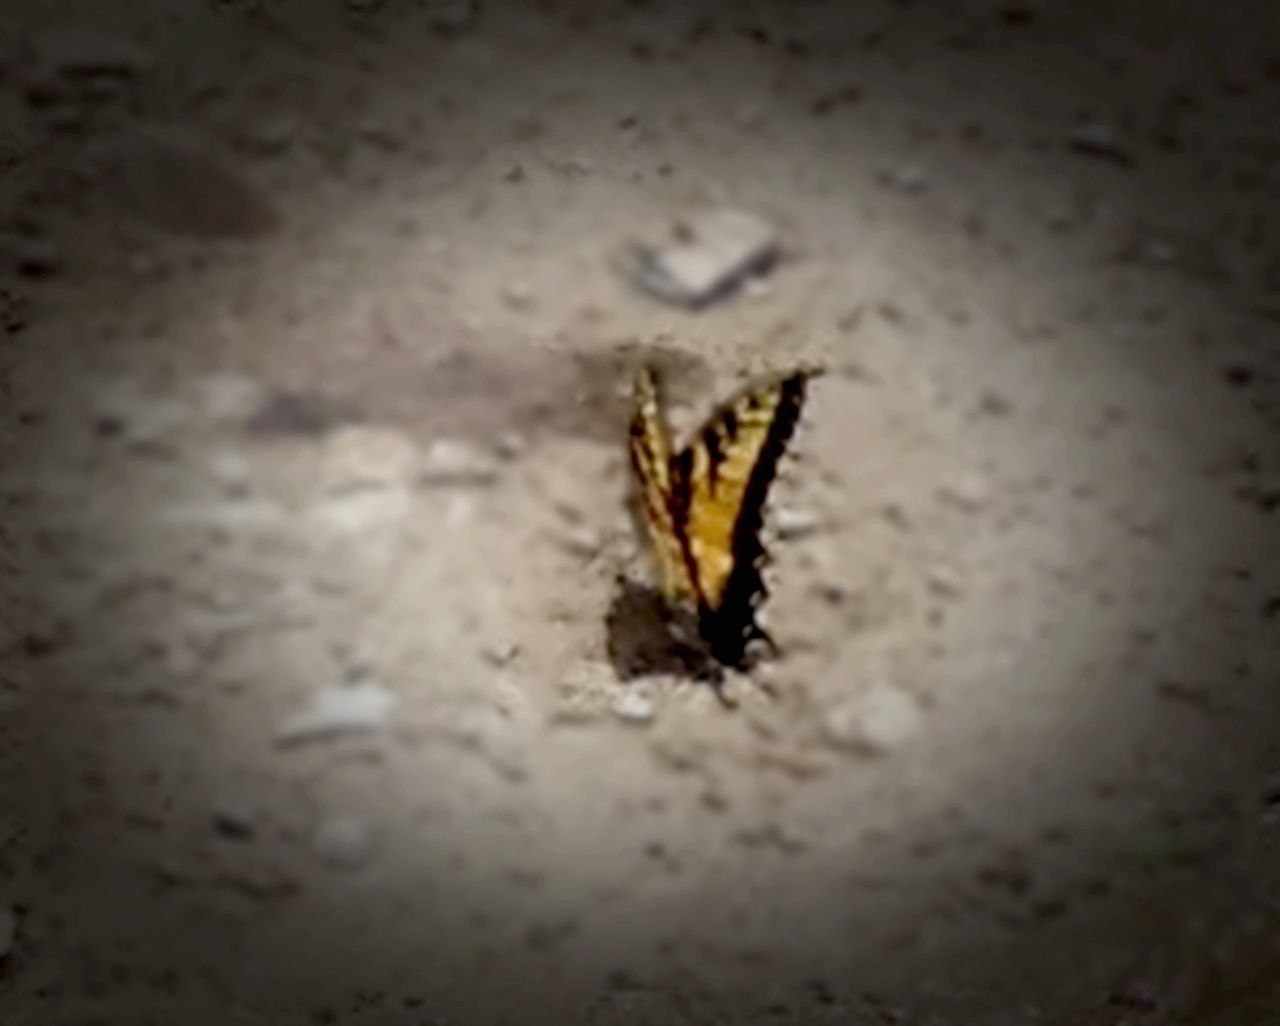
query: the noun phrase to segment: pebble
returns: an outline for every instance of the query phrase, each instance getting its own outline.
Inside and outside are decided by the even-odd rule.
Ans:
[[[733,292],[747,279],[766,270],[777,258],[780,246],[776,231],[770,224],[753,214],[732,208],[715,208],[682,218],[675,226],[674,240],[660,244],[637,244],[629,251],[625,269],[640,288],[651,295],[676,305],[697,309]]]
[[[247,492],[251,471],[251,464],[245,455],[238,450],[230,448],[219,448],[210,453],[206,462],[206,469],[211,479],[221,488],[233,495],[242,496]]]
[[[785,506],[775,509],[773,516],[773,521],[779,539],[783,541],[794,541],[816,533],[821,525],[818,517],[810,511]]]
[[[252,808],[240,800],[228,798],[219,801],[214,805],[212,816],[213,827],[219,835],[229,839],[240,840],[247,840],[253,835],[255,826],[254,822],[255,818]]]
[[[105,74],[134,75],[146,71],[155,64],[154,57],[136,42],[125,36],[78,28],[68,28],[49,34],[37,43],[36,51],[39,62],[49,69],[65,75],[86,76]]]
[[[347,686],[331,688],[317,693],[301,711],[285,719],[276,732],[276,744],[283,746],[290,745],[347,734],[374,731],[385,727],[398,697],[376,682],[365,680]]]
[[[325,439],[323,477],[325,490],[330,494],[342,494],[364,489],[391,488],[407,484],[413,478],[420,454],[414,443],[403,433],[387,428],[368,425],[346,425],[335,430]]]
[[[363,821],[351,816],[332,816],[321,821],[314,834],[313,843],[316,851],[323,861],[336,868],[347,870],[359,869],[369,861],[373,853],[374,841],[372,831]]]
[[[990,485],[985,477],[975,472],[971,472],[954,477],[942,483],[938,489],[938,496],[944,501],[967,512],[977,511],[986,505],[990,496]]]
[[[1080,153],[1109,161],[1120,166],[1129,167],[1135,162],[1132,151],[1123,144],[1117,130],[1112,126],[1102,122],[1093,121],[1082,125],[1072,133],[1069,139],[1071,148]]]
[[[502,300],[508,307],[514,310],[531,310],[535,304],[535,298],[532,288],[527,281],[517,280],[503,284],[501,291]]]
[[[926,579],[926,586],[931,594],[939,598],[954,598],[963,593],[963,585],[959,574],[952,568],[945,566],[937,566],[929,570]]]
[[[198,379],[195,388],[196,402],[205,416],[216,422],[245,422],[261,407],[266,398],[266,389],[262,382],[240,374],[231,372],[217,372]]]
[[[437,32],[446,35],[452,35],[462,33],[475,26],[479,20],[482,8],[479,0],[454,0],[437,7],[431,19],[432,28]]]
[[[46,278],[55,275],[62,269],[64,262],[62,255],[54,243],[45,239],[28,239],[23,242],[16,255],[16,266],[19,273],[27,278]]]
[[[884,183],[910,194],[922,192],[927,187],[927,177],[922,168],[917,165],[907,165],[899,168],[886,168],[881,173],[881,179]]]
[[[469,443],[458,439],[440,438],[433,442],[420,462],[418,478],[421,483],[431,486],[480,486],[492,484],[498,476],[498,466],[488,455]]]
[[[634,687],[628,687],[619,694],[612,703],[612,710],[617,717],[624,722],[637,725],[644,725],[652,722],[655,715],[655,707],[651,698]]]
[[[17,921],[15,911],[9,906],[0,906],[0,961],[4,960],[12,951],[16,937],[17,927]]]
[[[244,128],[240,137],[240,141],[244,148],[257,155],[266,157],[282,155],[289,151],[298,135],[298,123],[290,116],[279,116],[257,122]]]
[[[559,543],[570,554],[585,559],[594,558],[600,551],[603,545],[599,530],[587,524],[569,524],[558,529],[557,534]]]
[[[866,693],[836,706],[827,712],[822,723],[824,737],[832,746],[871,755],[885,755],[903,746],[921,731],[922,717],[918,703],[912,696],[898,688],[879,684]]]

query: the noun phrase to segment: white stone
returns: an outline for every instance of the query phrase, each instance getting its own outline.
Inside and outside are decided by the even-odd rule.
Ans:
[[[347,734],[373,731],[385,727],[398,700],[396,696],[376,682],[365,680],[343,687],[331,688],[317,693],[303,709],[285,720],[276,731],[276,742],[281,745],[289,745]]]
[[[708,210],[682,219],[676,224],[676,240],[666,244],[637,247],[635,273],[639,284],[652,294],[678,304],[697,307],[721,295],[752,274],[764,268],[777,256],[779,245],[776,231],[769,223],[750,213],[730,208]]]
[[[877,685],[866,693],[839,704],[827,712],[822,725],[825,738],[833,746],[872,755],[886,754],[899,748],[918,734],[922,726],[922,716],[918,703],[912,696],[898,688],[887,685]]]
[[[494,461],[477,448],[462,440],[447,438],[435,439],[420,463],[419,478],[426,485],[486,485],[492,483],[498,475],[498,469]]]
[[[820,522],[817,516],[810,511],[783,506],[776,509],[773,514],[773,521],[779,540],[792,541],[811,535],[819,530]]]
[[[407,484],[412,479],[419,456],[416,445],[401,432],[386,428],[366,425],[348,425],[331,432],[325,443],[323,475],[326,490],[333,494],[365,488],[384,488]]]
[[[619,719],[625,722],[638,725],[650,723],[654,719],[655,709],[652,699],[633,686],[625,689],[617,696],[612,704],[612,710]]]

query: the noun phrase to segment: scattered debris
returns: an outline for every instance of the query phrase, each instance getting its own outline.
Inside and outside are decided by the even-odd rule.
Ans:
[[[325,862],[336,868],[347,870],[359,869],[367,863],[373,854],[374,842],[372,831],[363,821],[349,816],[335,816],[324,819],[317,827],[313,839],[316,852]]]
[[[689,216],[676,222],[673,240],[666,244],[634,244],[623,254],[623,270],[640,288],[659,299],[691,309],[700,309],[731,294],[749,278],[764,273],[771,268],[779,256],[780,246],[775,229],[759,217],[737,209],[719,208]]]
[[[317,693],[303,710],[286,719],[276,731],[276,742],[280,745],[290,745],[347,734],[374,731],[386,726],[390,713],[398,701],[396,696],[376,682],[365,680],[346,686],[331,688]]]
[[[919,733],[922,726],[922,717],[917,700],[899,688],[880,684],[864,694],[840,704],[829,710],[822,722],[823,735],[832,746],[871,755],[887,754],[901,747]]]

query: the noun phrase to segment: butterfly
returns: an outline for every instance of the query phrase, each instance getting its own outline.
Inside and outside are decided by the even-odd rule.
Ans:
[[[674,453],[654,369],[645,366],[636,378],[629,436],[630,456],[638,487],[640,506],[659,574],[660,592],[669,607],[695,609],[699,633],[717,662],[738,668],[746,664],[748,646],[757,639],[776,651],[776,645],[756,620],[755,611],[768,593],[759,571],[768,557],[760,537],[764,504],[780,459],[797,425],[809,380],[823,372],[819,367],[800,368],[752,383],[718,406],[686,445]]]

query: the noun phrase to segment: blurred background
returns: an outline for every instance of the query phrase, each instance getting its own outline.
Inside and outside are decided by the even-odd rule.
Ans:
[[[1280,378],[1280,10],[1273,5],[968,0],[952,4],[208,0],[203,4],[10,1],[0,13],[0,556],[0,1006],[5,1024],[913,1024],[1280,1022]],[[782,654],[728,683],[736,710],[659,658],[624,585],[651,575],[626,510],[625,416],[630,375],[645,361],[665,371],[676,426],[685,430],[747,375],[824,362],[771,502],[768,623]]]

